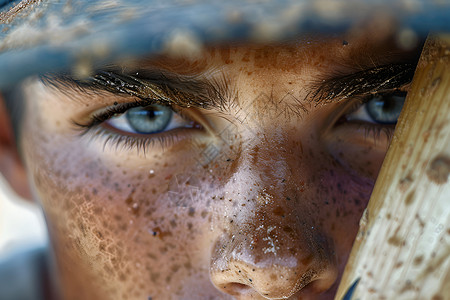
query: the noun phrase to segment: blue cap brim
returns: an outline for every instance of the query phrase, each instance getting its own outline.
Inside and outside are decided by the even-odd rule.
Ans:
[[[201,45],[244,41],[263,42],[285,41],[305,33],[318,33],[341,32],[369,17],[375,12],[384,12],[396,16],[400,28],[409,28],[421,36],[430,31],[450,31],[450,4],[431,4],[427,1],[415,1],[414,5],[400,4],[393,1],[272,1],[178,1],[170,0],[150,1],[138,0],[90,1],[31,1],[28,7],[2,24],[0,30],[0,89],[6,88],[33,74],[70,70],[73,66],[82,62],[88,62],[94,68],[119,58],[158,54],[164,51],[173,38],[179,34],[186,35],[195,43]],[[11,8],[17,1],[2,0],[0,4],[4,12]]]

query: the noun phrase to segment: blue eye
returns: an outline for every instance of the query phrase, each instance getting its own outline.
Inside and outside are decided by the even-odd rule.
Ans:
[[[138,134],[154,134],[181,127],[192,127],[192,121],[184,119],[173,111],[170,107],[156,104],[145,106],[141,106],[127,109],[125,113],[112,117],[105,122],[110,126],[124,132]]]
[[[350,121],[362,121],[372,123],[391,125],[396,124],[399,117],[405,101],[406,94],[392,94],[382,95],[374,95],[369,101],[362,105],[356,110],[346,116],[346,119]]]
[[[125,114],[127,120],[130,126],[135,132],[144,134],[148,134],[157,133],[163,131],[167,126],[169,124],[172,117],[172,110],[167,107],[159,105],[151,105],[146,107],[137,107],[129,109]]]
[[[395,124],[398,119],[405,101],[405,96],[393,95],[389,95],[387,96],[378,96],[369,101],[365,106],[366,110],[369,115],[376,123],[387,124]]]

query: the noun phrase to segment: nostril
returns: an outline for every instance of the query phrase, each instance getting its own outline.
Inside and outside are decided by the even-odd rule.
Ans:
[[[235,282],[231,282],[233,283],[229,283],[222,286],[223,290],[227,293],[234,296],[237,295],[243,295],[248,293],[251,292],[252,288],[250,286],[243,284]]]

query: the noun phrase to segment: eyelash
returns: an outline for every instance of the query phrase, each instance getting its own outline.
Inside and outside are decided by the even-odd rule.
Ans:
[[[382,93],[372,94],[364,96],[357,96],[352,99],[351,102],[345,105],[349,105],[340,116],[336,122],[334,123],[333,127],[340,126],[346,123],[351,122],[364,130],[364,136],[366,140],[372,138],[374,142],[380,139],[381,134],[385,135],[388,141],[391,141],[394,133],[395,125],[397,124],[388,125],[390,124],[375,123],[371,123],[363,121],[348,121],[347,116],[357,111],[362,106],[367,104],[377,96],[386,96],[395,92],[399,90],[405,89],[406,85],[405,85],[400,88],[395,90],[387,91]]]
[[[169,107],[175,113],[186,119],[193,119],[186,116],[180,108],[173,105],[168,105],[162,101],[151,99],[138,99],[133,101],[124,103],[119,103],[115,102],[113,106],[109,106],[100,112],[93,114],[88,122],[83,124],[74,122],[77,127],[83,129],[82,135],[89,134],[91,138],[104,138],[103,149],[105,149],[108,145],[113,146],[115,150],[123,149],[126,150],[134,149],[145,154],[148,149],[158,146],[164,149],[184,139],[192,137],[192,128],[180,128],[169,134],[162,133],[149,135],[131,134],[123,134],[100,125],[115,116],[123,114],[129,109],[137,107],[143,107],[155,104],[163,105]],[[362,121],[358,122],[353,121],[352,123],[364,129],[365,133],[365,139],[372,138],[376,142],[380,137],[384,133],[390,142],[394,132],[395,125],[391,125],[372,123]],[[346,117],[354,112],[362,106],[366,104],[377,96],[385,96],[395,91],[393,90],[377,94],[373,94],[366,96],[357,96],[344,106],[348,106],[340,116],[334,123],[334,127],[350,122]],[[403,89],[406,86],[403,86],[397,90]]]
[[[84,123],[73,122],[77,128],[82,128],[81,136],[86,136],[89,134],[90,138],[104,138],[103,150],[112,145],[115,150],[127,150],[136,149],[138,153],[145,154],[148,149],[158,146],[164,149],[174,144],[192,136],[191,128],[181,128],[173,131],[170,135],[162,133],[149,135],[131,134],[125,134],[116,132],[101,125],[106,121],[115,116],[123,114],[129,109],[137,107],[143,107],[155,104],[163,105],[168,107],[183,118],[189,119],[179,108],[172,105],[168,105],[162,101],[150,99],[136,99],[132,102],[120,103],[115,102],[114,105],[106,108],[101,112],[93,114],[88,122]],[[195,128],[201,130],[201,126]]]
[[[89,122],[84,124],[75,122],[73,123],[78,126],[85,129],[85,131],[89,131],[92,128],[99,125],[104,122],[116,115],[125,113],[128,110],[135,107],[148,106],[154,104],[158,104],[162,105],[167,106],[167,105],[156,100],[146,99],[136,99],[132,102],[120,103],[115,102],[113,106],[108,106],[104,111],[91,115]],[[176,112],[177,112],[172,106],[168,106]]]

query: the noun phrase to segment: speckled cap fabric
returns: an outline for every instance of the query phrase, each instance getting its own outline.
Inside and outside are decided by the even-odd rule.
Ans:
[[[450,31],[450,1],[413,0],[407,1],[318,0],[312,1],[294,0],[239,0],[106,0],[26,0],[20,1],[0,0],[0,89],[6,88],[27,76],[38,73],[73,70],[74,66],[88,66],[93,69],[112,60],[167,52],[176,53],[188,53],[198,51],[205,44],[249,41],[256,42],[284,41],[304,33],[340,32],[372,16],[388,14],[398,20],[399,30],[408,30],[418,35],[423,35],[430,31]]]

